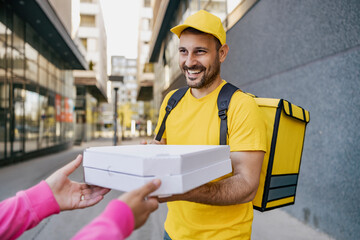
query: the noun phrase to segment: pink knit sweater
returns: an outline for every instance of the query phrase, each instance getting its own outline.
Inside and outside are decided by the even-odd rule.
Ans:
[[[53,214],[58,214],[60,209],[50,188],[45,181],[41,181],[40,183],[27,190],[18,192],[14,197],[5,200],[0,203],[0,239],[16,239],[25,231],[34,227],[43,219]],[[125,203],[118,200],[112,200],[103,212],[89,224],[79,231],[73,239],[123,239],[127,237],[132,233],[134,226],[134,218],[131,210]]]

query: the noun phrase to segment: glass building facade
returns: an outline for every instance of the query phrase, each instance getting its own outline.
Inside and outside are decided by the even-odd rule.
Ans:
[[[30,24],[17,15],[9,4],[0,0],[0,165],[11,163],[22,160],[27,156],[45,149],[51,149],[66,145],[72,142],[74,132],[73,115],[75,89],[74,91],[72,70],[64,70],[66,62],[60,57],[59,52],[54,50]]]

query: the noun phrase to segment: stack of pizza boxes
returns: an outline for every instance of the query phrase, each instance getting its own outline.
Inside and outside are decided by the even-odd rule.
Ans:
[[[129,145],[125,146],[92,147],[85,150],[83,163],[85,183],[123,191],[130,191],[137,188],[154,179],[160,179],[162,183],[160,188],[151,194],[154,196],[167,196],[175,194],[181,194],[232,172],[230,156],[230,148],[226,145],[218,146],[220,145]]]

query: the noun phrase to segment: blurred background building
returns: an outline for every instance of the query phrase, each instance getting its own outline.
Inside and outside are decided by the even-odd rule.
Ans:
[[[107,45],[107,41],[102,10],[99,0],[80,0],[79,7],[80,15],[80,19],[78,31],[75,33],[77,38],[80,40],[86,52],[85,57],[88,64],[88,70],[84,71],[74,71],[74,77],[76,88],[76,93],[75,112],[76,116],[75,127],[75,143],[79,144],[83,141],[87,141],[99,137],[101,133],[101,123],[99,122],[100,110],[100,102],[107,102]],[[60,4],[63,1],[56,1]]]
[[[360,192],[357,187],[360,177],[360,131],[355,131],[360,114],[360,2],[356,0],[346,1],[283,1],[253,0],[153,0],[152,37],[150,43],[149,62],[154,64],[155,75],[153,100],[156,110],[160,107],[162,99],[169,91],[185,85],[185,80],[179,69],[177,52],[178,37],[169,31],[171,27],[183,22],[187,16],[201,9],[205,9],[221,18],[227,33],[227,40],[230,50],[226,60],[222,65],[221,73],[222,78],[246,91],[262,97],[283,98],[301,106],[310,111],[311,119],[307,129],[295,205],[283,208],[297,218],[315,228],[321,229],[335,239],[356,239],[360,230],[359,204]]]
[[[111,93],[111,97],[109,97],[109,103],[101,104],[102,114],[101,118],[102,126],[102,136],[105,137],[113,136],[114,127],[115,99],[117,93],[117,135],[122,139],[134,137],[138,137],[140,134],[140,113],[143,112],[143,104],[137,101],[137,90],[138,86],[137,77],[137,60],[125,58],[124,56],[111,56],[111,75],[109,76]]]
[[[33,0],[23,1],[10,1],[0,0],[0,165],[11,163],[44,153],[65,148],[71,145],[74,136],[73,115],[73,110],[75,94],[74,81],[72,70],[77,69],[82,70],[87,69],[88,65],[83,55],[71,37],[74,28],[72,24],[73,10],[71,0],[62,1],[61,4],[55,4],[56,1],[37,1]]]
[[[155,76],[154,71],[154,64],[148,61],[149,54],[150,48],[150,43],[152,35],[152,23],[153,11],[150,0],[142,0],[140,6],[140,16],[139,25],[138,46],[137,71],[138,90],[137,99],[141,109],[139,112],[139,122],[141,130],[140,134],[149,136],[153,134],[153,130],[157,121],[157,117],[156,112],[159,110],[155,108],[153,98],[153,94],[154,90],[153,88]]]

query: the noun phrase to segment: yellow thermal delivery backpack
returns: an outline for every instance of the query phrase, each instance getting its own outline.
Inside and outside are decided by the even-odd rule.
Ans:
[[[295,196],[299,173],[306,126],[310,119],[309,112],[302,108],[282,99],[254,98],[259,106],[264,116],[267,128],[267,136],[268,142],[267,147],[267,151],[265,155],[261,172],[260,181],[257,193],[253,201],[254,208],[258,210],[263,211],[292,204],[295,202]]]
[[[260,108],[266,123],[267,133],[267,151],[264,158],[260,177],[260,181],[257,193],[253,201],[254,208],[262,212],[268,210],[293,204],[295,203],[295,196],[299,173],[306,126],[310,119],[310,113],[306,110],[287,101],[282,99],[260,98],[250,94],[253,97]],[[227,110],[233,93],[239,89],[230,83],[226,83],[222,88],[217,99],[218,113],[220,120],[220,145],[227,145]],[[168,101],[164,118],[155,139],[160,141],[165,129],[165,123],[168,116],[171,111],[181,99],[187,91],[188,87],[178,89]]]

